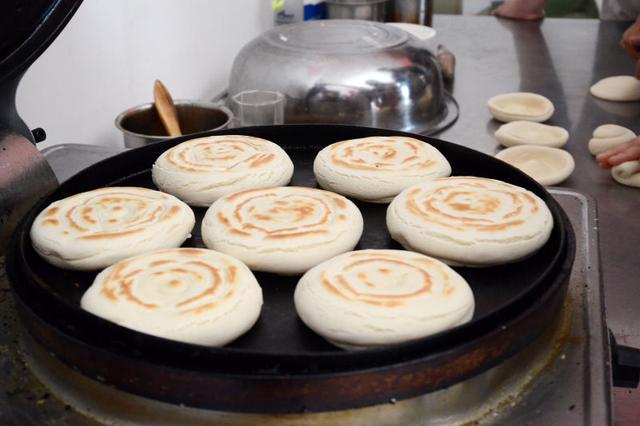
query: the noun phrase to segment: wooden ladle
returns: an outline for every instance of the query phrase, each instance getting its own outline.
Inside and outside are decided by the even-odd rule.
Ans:
[[[160,80],[156,80],[154,84],[154,100],[156,109],[165,128],[168,134],[173,137],[182,135],[179,123],[176,109],[170,94],[166,88]]]

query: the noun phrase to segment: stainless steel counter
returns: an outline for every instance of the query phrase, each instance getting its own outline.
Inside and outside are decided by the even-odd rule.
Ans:
[[[500,124],[491,118],[485,103],[491,96],[505,92],[530,91],[547,96],[557,109],[549,123],[567,128],[571,135],[566,149],[575,157],[576,171],[563,185],[594,197],[598,205],[601,258],[608,322],[620,343],[640,347],[640,255],[640,190],[616,184],[607,171],[599,169],[586,147],[595,126],[608,123],[618,124],[640,133],[640,102],[616,103],[595,99],[589,93],[589,87],[598,80],[608,76],[633,73],[635,64],[619,45],[620,37],[629,24],[594,20],[546,19],[540,23],[501,20],[491,17],[467,17],[435,15],[434,26],[438,32],[438,39],[453,51],[458,59],[453,93],[461,107],[458,123],[437,137],[492,154],[498,150],[493,133]],[[617,409],[625,411],[617,416],[631,415],[619,405],[640,407],[640,392],[616,391]],[[640,408],[634,408],[636,417]]]

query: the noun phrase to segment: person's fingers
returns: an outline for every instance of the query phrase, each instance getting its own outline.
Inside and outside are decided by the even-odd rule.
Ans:
[[[626,150],[611,156],[607,160],[609,165],[614,166],[621,164],[628,161],[640,160],[640,145],[635,144],[637,145],[633,145]]]
[[[636,59],[640,58],[640,28],[637,30],[639,31],[634,33],[625,39],[625,46],[626,44],[625,50]]]
[[[604,161],[598,161],[598,166],[603,169],[610,169],[612,167],[608,162]]]
[[[620,44],[625,50],[628,54],[637,59],[640,58],[640,20],[636,20],[636,22],[629,27],[623,34]]]
[[[632,142],[627,142],[627,143],[617,146],[597,155],[596,159],[599,161],[605,161],[610,157],[626,150],[627,148],[631,143]]]
[[[632,141],[611,149],[596,156],[596,159],[600,167],[607,169],[627,161],[640,160],[640,136]]]
[[[633,141],[626,143],[610,149],[604,152],[597,155],[596,160],[602,168],[604,166],[609,166],[609,159],[613,156],[625,151],[633,142]],[[609,167],[604,167],[607,168]]]
[[[544,1],[540,5],[519,1],[513,1],[504,3],[492,12],[492,15],[497,17],[518,20],[539,20],[544,18],[544,9],[543,11]]]
[[[636,59],[640,59],[640,38],[639,40],[631,42],[624,40],[621,41],[621,44],[625,51],[631,56]]]

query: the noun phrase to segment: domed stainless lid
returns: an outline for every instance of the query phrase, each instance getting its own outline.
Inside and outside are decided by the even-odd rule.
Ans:
[[[326,20],[306,22],[274,28],[248,43],[236,57],[232,69],[229,90],[230,97],[243,90],[268,90],[281,92],[287,96],[285,123],[333,123],[362,125],[428,134],[435,133],[454,122],[458,114],[458,107],[452,97],[444,90],[440,71],[435,58],[425,45],[405,31],[395,27],[375,22],[350,20]]]
[[[359,54],[392,48],[408,41],[409,34],[394,27],[365,21],[325,20],[323,21],[313,21],[300,25],[279,26],[261,36],[262,38],[276,48],[308,53],[327,54]]]

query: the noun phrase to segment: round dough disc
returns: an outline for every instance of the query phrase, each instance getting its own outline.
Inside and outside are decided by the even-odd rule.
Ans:
[[[385,136],[383,137],[372,137],[342,141],[332,144],[320,151],[314,162],[314,173],[319,184],[322,188],[365,201],[379,203],[386,203],[407,187],[429,178],[449,176],[451,172],[450,165],[444,156],[434,147],[417,139],[407,137]]]
[[[145,188],[131,187],[107,187],[74,195],[52,203],[37,216],[31,228],[31,238],[35,251],[50,263],[61,268],[77,270],[91,270],[100,269],[132,256],[158,249],[178,247],[188,238],[195,223],[195,217],[189,206],[171,195]]]
[[[222,346],[235,339],[250,329],[259,317],[262,304],[262,291],[251,271],[241,262],[228,255],[205,249],[183,248],[156,251],[124,260],[102,271],[82,297],[80,306],[85,310],[119,325],[148,334],[173,340],[210,346]]]
[[[278,187],[268,189],[248,190],[228,195],[216,201],[206,212],[202,225],[202,237],[207,247],[229,254],[243,261],[253,270],[290,274],[302,273],[319,263],[336,255],[354,249],[363,232],[363,218],[356,205],[343,196],[323,190],[301,187]]]
[[[568,178],[575,168],[575,162],[570,153],[561,149],[546,147],[524,145],[507,148],[501,151],[494,156],[521,170],[542,185],[556,185],[562,182]]]
[[[298,315],[306,325],[330,342],[345,349],[358,349],[395,344],[414,340],[446,330],[469,321],[474,313],[474,296],[467,282],[451,268],[438,260],[416,253],[400,250],[364,250],[350,252],[337,256],[309,270],[300,280],[295,290],[294,299]]]
[[[152,169],[153,182],[163,191],[172,194],[193,206],[208,207],[217,199],[227,194],[245,189],[274,187],[288,184],[293,174],[293,163],[284,150],[276,144],[264,139],[241,135],[225,135],[199,138],[184,142],[164,152],[155,162]]]
[[[536,122],[524,121],[512,121],[499,127],[495,134],[497,141],[502,145],[506,147],[521,145],[530,145],[545,146],[559,148],[565,146],[569,138],[569,132],[565,129],[561,127],[548,125]]]
[[[590,89],[590,93],[594,96],[601,99],[612,101],[628,102],[629,101],[636,101],[640,100],[640,81],[632,76],[623,75],[621,76],[615,76],[604,78],[593,85]]]
[[[548,239],[553,226],[553,219],[547,206],[539,197],[523,188],[496,180],[477,177],[452,177],[435,179],[406,189],[394,199],[387,209],[387,225],[392,237],[407,249],[417,251],[437,258],[449,264],[482,267],[514,262],[530,255],[544,245]]]
[[[552,115],[554,111],[554,106],[549,99],[539,94],[524,92],[517,92],[498,95],[491,98],[488,102],[488,108],[496,120],[504,122],[508,122],[521,120],[539,122],[543,122],[549,119]]]

